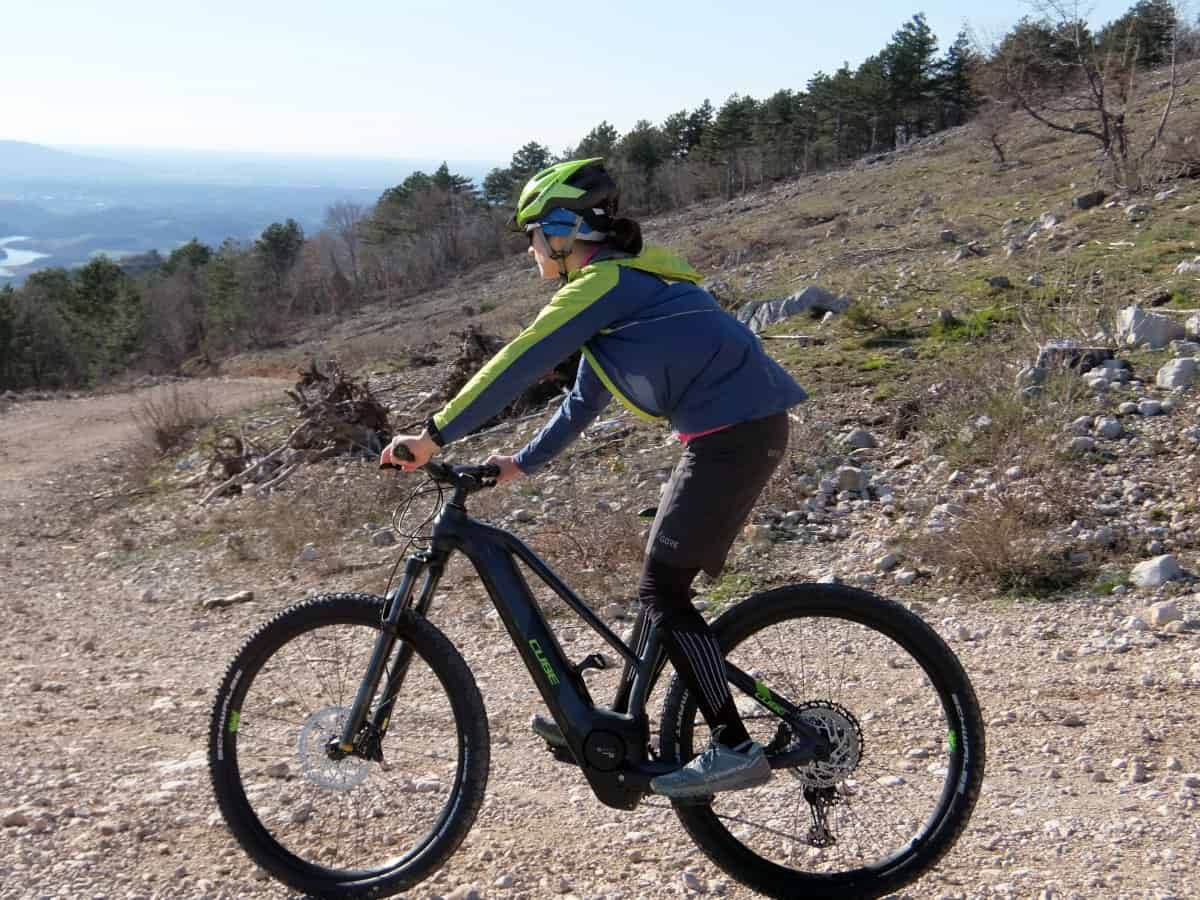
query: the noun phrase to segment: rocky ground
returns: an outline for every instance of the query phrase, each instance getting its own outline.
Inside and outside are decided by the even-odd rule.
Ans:
[[[824,576],[867,585],[909,604],[949,639],[974,681],[988,723],[989,769],[971,827],[946,861],[901,897],[1182,898],[1198,896],[1200,747],[1196,700],[1200,677],[1200,597],[1190,591],[1197,570],[1194,429],[1200,421],[1195,394],[1157,389],[1146,374],[1090,394],[1089,449],[1066,446],[1082,434],[1060,433],[1063,451],[1083,454],[1065,472],[1094,491],[1093,517],[1065,523],[1056,537],[1080,566],[1112,544],[1135,549],[1103,565],[1120,574],[1102,585],[1088,582],[1045,602],[998,596],[957,578],[950,563],[927,564],[909,545],[915,534],[942,535],[980,501],[1042,480],[1035,459],[1016,459],[1003,471],[960,468],[935,455],[919,455],[863,410],[847,410],[841,425],[804,412],[795,437],[825,450],[797,456],[765,499],[723,578],[705,586],[704,603],[713,613],[753,588]],[[309,466],[271,496],[242,496],[200,508],[196,494],[169,488],[188,474],[181,470],[150,496],[131,496],[116,453],[100,453],[88,478],[28,472],[19,440],[35,422],[62,423],[76,401],[27,403],[6,415],[0,470],[7,498],[0,526],[3,611],[0,728],[11,748],[0,759],[0,897],[284,897],[289,893],[260,873],[229,836],[211,799],[204,745],[212,695],[230,657],[254,626],[306,594],[335,589],[381,589],[397,549],[372,540],[401,489],[363,460]],[[494,742],[486,804],[468,841],[436,877],[407,895],[416,898],[753,896],[700,855],[664,807],[621,813],[598,804],[580,778],[545,754],[525,724],[541,703],[517,656],[498,635],[486,599],[460,563],[448,574],[432,617],[465,654],[485,697]],[[596,424],[552,474],[480,497],[474,512],[516,530],[547,555],[620,627],[632,586],[639,524],[631,512],[652,502],[678,449],[663,435],[617,414]],[[538,424],[536,417],[465,441],[458,459],[516,447]],[[120,415],[71,423],[70,445],[95,448],[97,427],[111,442],[120,430]],[[338,492],[354,500],[342,519],[304,518]],[[574,655],[600,648],[587,634],[556,618]],[[206,610],[203,600],[253,590],[252,601]],[[1159,410],[1119,406],[1157,399]],[[300,524],[280,537],[285,518]],[[1116,418],[1120,432],[1097,421]]]

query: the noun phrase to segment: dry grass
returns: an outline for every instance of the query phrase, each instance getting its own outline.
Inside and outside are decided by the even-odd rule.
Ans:
[[[192,385],[182,388],[178,385],[170,385],[150,392],[136,404],[132,414],[138,429],[139,438],[137,454],[151,459],[160,458],[181,447],[201,428],[215,418],[215,409],[209,394]]]
[[[633,509],[616,512],[595,512],[579,518],[574,526],[545,528],[532,535],[529,541],[536,551],[569,585],[578,595],[591,605],[634,597],[642,566],[645,542],[640,533],[648,523],[637,518]],[[544,592],[538,591],[539,599]]]
[[[924,534],[908,542],[908,549],[924,563],[944,569],[963,581],[989,586],[999,593],[1017,596],[1046,597],[1067,589],[1095,573],[1095,560],[1073,563],[1066,549],[1047,537],[1049,531],[1068,522],[1081,510],[1086,498],[1069,495],[1069,486],[1057,482],[1052,491],[1041,485],[1027,486],[1018,491],[1010,488],[993,495],[983,495],[968,505],[943,534]]]
[[[344,475],[331,477],[330,470],[337,462],[307,467],[290,480],[285,490],[274,492],[269,497],[238,500],[235,509],[226,513],[222,529],[238,529],[250,543],[248,552],[255,552],[253,544],[265,544],[264,554],[283,560],[295,560],[308,543],[316,544],[320,566],[331,571],[343,571],[359,562],[353,558],[356,552],[369,546],[367,523],[382,527],[390,522],[391,512],[407,495],[414,485],[413,480],[373,471],[369,465],[351,464]]]
[[[973,465],[1000,471],[1010,466],[1020,464],[1031,474],[1046,466],[1052,465],[1063,425],[1083,412],[1089,397],[1085,382],[1072,372],[1054,373],[1036,396],[1021,396],[1014,383],[1020,366],[1007,361],[1005,352],[979,354],[956,355],[932,363],[922,379],[913,385],[897,405],[897,426],[919,432],[929,449],[942,454],[954,465]],[[991,425],[980,422],[984,416]]]

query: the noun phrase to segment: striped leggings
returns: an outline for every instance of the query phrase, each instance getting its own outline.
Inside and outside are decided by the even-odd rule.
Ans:
[[[711,729],[721,728],[717,739],[727,746],[736,747],[749,739],[730,693],[724,672],[724,657],[707,623],[691,602],[689,588],[700,568],[673,568],[647,556],[639,585],[639,597],[647,609],[649,618],[655,625],[671,663],[697,701],[702,714]],[[637,647],[639,655],[645,647]]]

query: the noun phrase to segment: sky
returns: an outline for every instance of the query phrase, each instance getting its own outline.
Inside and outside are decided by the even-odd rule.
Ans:
[[[2,4],[0,23],[0,138],[61,146],[128,146],[205,149],[374,159],[433,158],[507,161],[515,149],[533,139],[561,152],[605,119],[624,132],[642,117],[656,123],[709,97],[716,106],[735,93],[763,98],[782,88],[801,89],[816,71],[832,72],[846,61],[853,67],[880,50],[912,14],[923,10],[944,51],[964,25],[985,37],[997,37],[1033,8],[1020,0],[998,0],[970,5],[942,0],[912,6],[879,0],[843,3],[761,0],[753,3],[665,0],[511,4],[494,0],[460,0],[454,3],[401,0],[253,0],[210,0],[198,5],[142,0],[41,0]],[[1134,0],[1095,0],[1088,19],[1099,24],[1120,16]]]

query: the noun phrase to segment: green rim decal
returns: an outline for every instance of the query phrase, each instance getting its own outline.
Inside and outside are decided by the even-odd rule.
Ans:
[[[240,725],[240,711],[230,711],[228,722],[228,731],[231,733],[237,733]]]
[[[949,729],[947,738],[950,752],[953,753],[957,752],[958,748],[958,735],[954,729]]]

